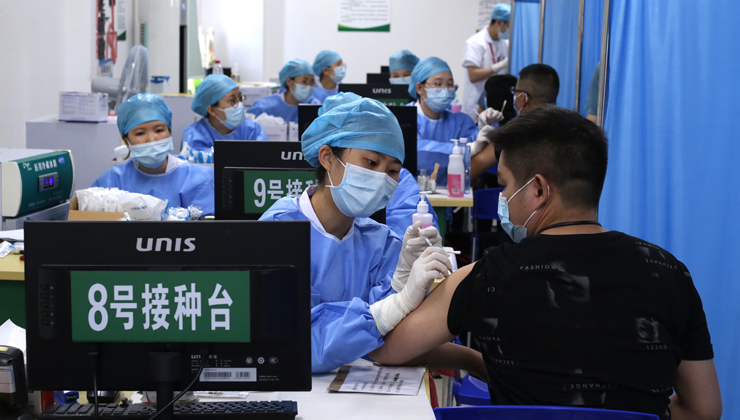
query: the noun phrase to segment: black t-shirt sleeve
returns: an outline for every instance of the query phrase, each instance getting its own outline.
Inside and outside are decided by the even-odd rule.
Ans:
[[[683,360],[705,360],[712,359],[714,355],[705,315],[700,297],[695,287],[688,269],[683,264],[679,262],[679,266],[683,273],[685,284],[685,292],[687,296],[689,317],[682,339],[680,341],[681,354]]]
[[[454,335],[460,335],[466,332],[474,330],[474,326],[478,323],[482,317],[481,310],[483,307],[480,302],[481,290],[486,288],[487,279],[484,259],[480,259],[475,265],[467,277],[460,282],[453,295],[448,313],[447,321],[449,331]]]

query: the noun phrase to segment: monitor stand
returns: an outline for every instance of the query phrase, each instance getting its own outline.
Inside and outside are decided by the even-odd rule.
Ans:
[[[157,412],[159,413],[161,407],[165,406],[172,401],[174,393],[175,383],[181,381],[181,357],[180,353],[174,352],[152,352],[149,354],[151,373],[151,379],[156,382],[157,386],[156,391],[156,399]],[[174,403],[157,416],[160,420],[173,420]]]

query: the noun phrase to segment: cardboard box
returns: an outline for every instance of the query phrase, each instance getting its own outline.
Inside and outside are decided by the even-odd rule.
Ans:
[[[282,125],[270,126],[266,125],[262,127],[269,141],[287,141],[288,127],[287,123]]]
[[[68,220],[73,221],[117,221],[124,217],[124,212],[111,212],[89,211],[80,211],[77,197],[74,197],[70,202],[70,208]]]
[[[290,121],[288,125],[288,141],[300,141],[299,135],[298,124],[294,122]]]
[[[60,92],[59,97],[59,120],[70,122],[86,122],[105,123],[108,119],[108,93],[102,93],[66,92]]]
[[[271,95],[271,90],[270,86],[262,86],[244,85],[240,85],[239,88],[241,93],[244,98],[244,107],[248,110],[257,100],[267,96]]]

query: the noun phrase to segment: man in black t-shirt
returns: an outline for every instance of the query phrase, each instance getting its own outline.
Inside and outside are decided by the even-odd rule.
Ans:
[[[502,150],[498,176],[499,183],[504,189],[498,204],[501,225],[516,243],[488,249],[481,260],[452,274],[385,338],[385,344],[370,356],[386,365],[426,361],[440,367],[458,366],[488,380],[492,405],[553,405],[603,408],[656,414],[662,419],[719,419],[722,407],[711,342],[701,301],[687,268],[671,254],[655,245],[619,232],[605,230],[596,222],[598,206],[607,166],[607,141],[602,131],[579,114],[556,107],[547,107],[520,116],[491,135],[497,150]],[[453,337],[470,331],[482,354],[447,343]]]

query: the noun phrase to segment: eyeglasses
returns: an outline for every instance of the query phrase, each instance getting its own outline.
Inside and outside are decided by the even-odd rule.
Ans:
[[[233,97],[227,101],[227,102],[231,108],[237,108],[240,103],[243,103],[244,99],[245,99],[243,95],[240,94],[235,100]]]
[[[453,91],[457,91],[459,86],[455,84],[453,85],[447,84],[443,84],[439,82],[435,82],[437,83],[425,83],[426,86],[433,88],[450,88],[455,90]]]
[[[315,78],[311,77],[305,77],[300,79],[295,77],[291,78],[295,83],[303,85],[311,86],[315,86]]]
[[[515,89],[515,87],[511,87],[511,91],[512,95],[516,96],[519,93],[523,93],[530,97],[532,97],[532,96],[529,92],[522,90]]]

